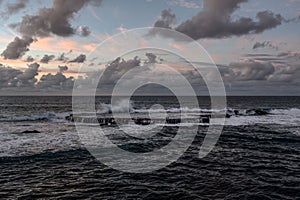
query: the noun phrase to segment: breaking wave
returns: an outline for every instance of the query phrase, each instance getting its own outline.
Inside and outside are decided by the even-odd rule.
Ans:
[[[97,114],[118,113],[123,113],[127,112],[134,113],[139,113],[143,114],[148,113],[153,113],[157,114],[162,113],[180,113],[185,114],[185,116],[202,113],[220,113],[225,111],[227,118],[232,118],[230,119],[238,122],[250,120],[249,122],[256,122],[258,123],[263,122],[263,119],[268,119],[268,123],[272,121],[275,123],[279,122],[279,121],[283,123],[289,120],[295,121],[300,118],[300,108],[280,109],[265,108],[247,109],[237,109],[227,108],[229,109],[216,110],[196,108],[179,108],[157,109],[134,109],[131,103],[127,106],[124,101],[119,103],[121,104],[114,106],[107,104],[101,104],[101,108],[97,110]],[[9,116],[0,116],[0,122],[18,122],[33,121],[31,122],[40,121],[65,121],[67,116],[70,116],[70,113],[59,113],[49,112],[47,113],[40,113],[27,115]],[[84,115],[89,113],[80,113]]]
[[[113,106],[110,104],[101,103],[99,108],[97,109],[97,113],[101,114],[110,113],[117,113],[132,112],[133,110],[133,106],[131,100],[128,105],[128,101],[124,100],[121,100],[117,102],[116,105]]]
[[[51,112],[47,113],[41,113],[28,115],[10,116],[0,116],[0,122],[16,122],[33,121],[45,121],[56,120],[60,120],[64,119],[64,117],[68,114],[62,113],[56,113]]]

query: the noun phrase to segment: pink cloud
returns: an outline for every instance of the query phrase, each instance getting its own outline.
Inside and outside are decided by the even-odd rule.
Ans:
[[[177,49],[182,51],[186,51],[186,50],[185,46],[177,44],[178,43],[169,43],[169,47],[170,46]]]
[[[86,43],[78,41],[66,39],[59,39],[54,37],[51,37],[47,38],[43,38],[32,44],[31,49],[31,50],[44,51],[50,52],[57,53],[67,52],[71,50],[75,53],[79,54],[80,53],[87,53],[92,50],[97,46],[97,43]]]

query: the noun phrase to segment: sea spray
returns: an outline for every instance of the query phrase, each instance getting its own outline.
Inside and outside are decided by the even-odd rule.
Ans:
[[[100,108],[97,109],[97,113],[103,114],[108,113],[129,113],[133,111],[133,105],[132,107],[133,102],[131,101],[130,100],[128,105],[128,101],[124,99],[118,101],[116,101],[118,102],[114,105],[102,103],[100,104]]]

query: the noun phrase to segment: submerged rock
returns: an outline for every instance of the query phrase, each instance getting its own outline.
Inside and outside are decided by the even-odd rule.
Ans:
[[[39,131],[35,130],[27,130],[25,131],[21,132],[23,133],[41,133]]]

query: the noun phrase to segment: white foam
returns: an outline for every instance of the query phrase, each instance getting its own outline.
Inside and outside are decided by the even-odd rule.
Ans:
[[[106,104],[102,103],[101,102],[100,107],[97,111],[97,113],[105,113],[114,112],[112,113],[132,112],[132,104],[131,100],[128,105],[128,103],[129,102],[124,99],[117,102],[116,101],[116,105]]]
[[[227,119],[226,120],[226,125],[232,125],[236,126],[243,125],[264,124],[269,124],[290,125],[299,125],[300,123],[300,109],[296,108],[291,108],[293,109],[275,109],[270,112],[271,113],[267,115],[257,116],[232,116],[231,118]]]
[[[11,116],[4,116],[0,117],[0,122],[15,122],[30,121],[34,121],[51,120],[63,120],[66,118],[64,117],[70,114],[68,113],[57,113],[49,112],[47,113],[33,114],[29,115]]]
[[[242,125],[265,124],[269,124],[292,125],[300,125],[300,108],[292,108],[290,109],[248,109],[250,110],[242,109],[238,110],[238,114],[234,113],[233,109],[228,109],[229,113],[232,117],[226,119],[225,125],[229,125],[236,126]],[[223,110],[196,109],[190,108],[172,108],[167,110],[161,109],[144,109],[134,110],[134,112],[139,113],[150,113],[150,118],[154,116],[165,116],[165,112],[177,113],[181,113],[181,119],[188,119],[192,116],[197,116],[201,113],[213,113],[217,114],[225,111]],[[211,119],[211,124],[222,125],[222,119]],[[185,124],[181,124],[181,126],[192,126],[196,123],[187,123]],[[265,114],[256,113],[256,111],[264,111]],[[202,124],[200,123],[196,125],[208,125],[206,124]],[[176,125],[167,125],[170,126],[179,126],[175,124]]]
[[[161,109],[137,109],[133,110],[134,112],[143,113],[147,112],[152,113],[160,113],[164,112],[177,113],[190,113],[213,112],[220,112],[224,111],[224,109],[220,110],[206,109],[196,108],[192,108],[184,107],[182,108],[177,108]]]
[[[45,152],[51,152],[64,151],[81,148],[81,145],[79,139],[74,126],[69,126],[62,123],[61,124],[55,123],[37,123],[25,122],[23,123],[19,122],[18,126],[13,126],[9,123],[2,123],[0,129],[0,157],[13,156],[22,156],[33,155]],[[41,133],[21,133],[26,130],[36,130]]]

